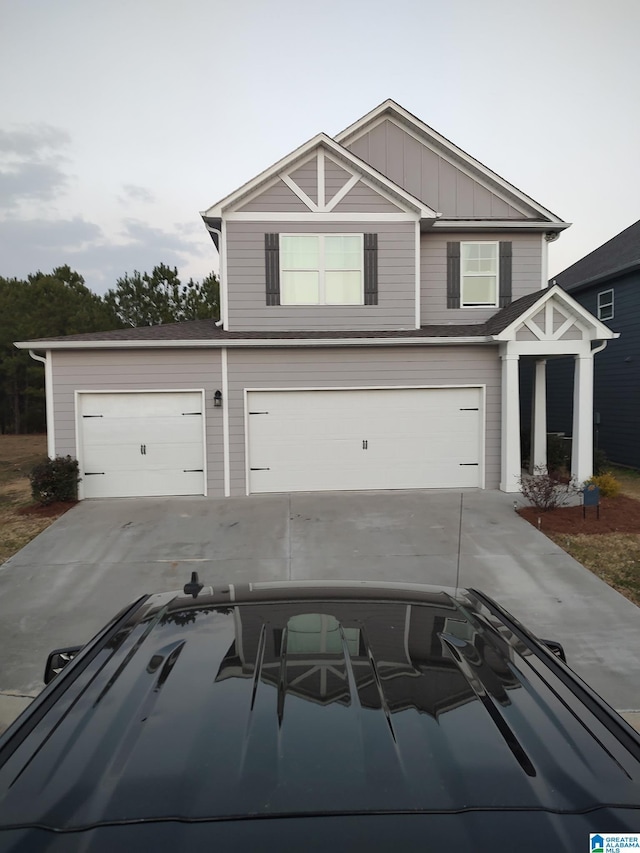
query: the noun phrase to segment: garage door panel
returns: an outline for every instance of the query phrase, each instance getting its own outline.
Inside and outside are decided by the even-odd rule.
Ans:
[[[202,395],[198,392],[133,392],[129,393],[116,392],[112,393],[83,394],[82,411],[83,416],[109,416],[118,418],[127,417],[140,417],[144,419],[166,415],[181,415],[185,412],[197,411],[202,414]]]
[[[90,488],[90,497],[94,498],[125,497],[140,497],[143,488],[145,497],[154,497],[167,496],[167,471],[145,471],[142,480],[139,472],[125,471],[115,473],[107,473],[103,475],[91,475],[86,477],[85,482]],[[201,494],[202,474],[190,472],[186,473],[177,470],[173,472],[171,494],[176,496]]]
[[[146,445],[146,453],[142,454],[140,450],[140,444],[126,444],[114,445],[110,444],[96,445],[89,447],[84,455],[84,471],[92,471],[107,468],[111,471],[126,471],[131,470],[141,472],[151,470],[181,471],[185,468],[203,468],[202,445],[182,445],[179,449],[179,466],[176,462],[175,445],[165,446],[159,443],[152,446]]]
[[[249,456],[251,469],[250,474],[250,492],[477,487],[481,485],[481,390],[477,388],[455,389],[379,389],[359,391],[249,392],[249,412],[265,412],[269,414],[249,415]]]
[[[85,497],[111,497],[204,494],[204,464],[202,394],[195,392],[115,393],[80,395],[80,435],[82,451],[82,486]]]

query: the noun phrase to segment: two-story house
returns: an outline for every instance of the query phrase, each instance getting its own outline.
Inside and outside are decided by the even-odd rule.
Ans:
[[[393,102],[388,100],[334,138],[321,133],[202,214],[220,256],[221,322],[203,321],[22,342],[17,346],[45,352],[49,454],[72,454],[80,460],[82,497],[197,494],[227,496],[286,491],[458,488],[469,487],[518,491],[520,472],[519,359],[536,359],[535,458],[543,465],[546,451],[545,358],[563,354],[575,357],[574,473],[582,480],[591,474],[593,358],[597,343],[613,337],[609,329],[558,287],[547,288],[547,248],[568,224]]]

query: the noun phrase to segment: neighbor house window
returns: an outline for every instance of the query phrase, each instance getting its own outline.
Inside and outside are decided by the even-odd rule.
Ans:
[[[597,315],[599,320],[611,320],[614,316],[614,293],[613,288],[605,291],[598,293],[597,298]]]
[[[462,306],[498,306],[498,242],[461,242],[460,250],[461,302]]]
[[[288,235],[280,234],[280,305],[360,305],[364,304],[364,258],[362,234],[313,234]]]

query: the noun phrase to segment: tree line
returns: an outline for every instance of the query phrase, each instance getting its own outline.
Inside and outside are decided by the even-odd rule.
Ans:
[[[176,269],[160,263],[150,274],[135,271],[118,279],[114,288],[101,296],[87,288],[82,276],[67,265],[55,268],[51,273],[36,272],[23,279],[0,277],[0,433],[43,432],[45,427],[44,373],[43,365],[34,361],[27,352],[14,348],[14,341],[152,325],[198,319],[219,318],[219,281],[213,272],[200,281],[181,282]]]

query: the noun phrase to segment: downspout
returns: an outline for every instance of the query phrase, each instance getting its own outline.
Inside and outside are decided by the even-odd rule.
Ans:
[[[39,356],[30,348],[29,353],[31,358],[44,364],[45,368],[45,389],[47,448],[47,454],[50,459],[54,459],[56,455],[55,450],[54,418],[53,395],[53,376],[51,355],[50,351],[46,351],[46,357]]]
[[[214,228],[205,222],[205,226],[210,233],[215,233],[218,237],[220,268],[220,319],[215,324],[217,327],[224,326],[223,293],[224,290],[224,295],[225,307],[226,305],[226,280],[223,253],[223,238],[221,230]]]
[[[602,341],[601,345],[591,350],[591,355],[594,356],[605,349],[607,345],[608,341],[604,340],[605,341]]]

